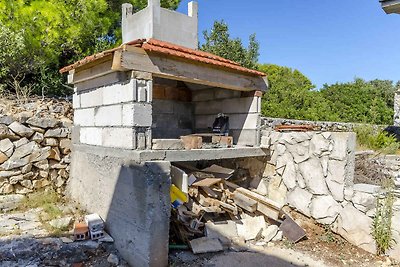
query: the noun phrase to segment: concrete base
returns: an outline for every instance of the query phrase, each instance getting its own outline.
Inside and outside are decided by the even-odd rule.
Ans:
[[[79,149],[73,149],[71,174],[67,190],[70,197],[78,202],[90,212],[98,213],[106,222],[106,228],[114,239],[116,247],[127,262],[132,266],[168,266],[168,251],[170,208],[170,197],[169,193],[171,181],[170,174],[170,163],[166,161],[155,161],[138,164],[128,160],[120,154],[113,154],[114,149],[105,148],[100,150],[93,146],[79,146]]]

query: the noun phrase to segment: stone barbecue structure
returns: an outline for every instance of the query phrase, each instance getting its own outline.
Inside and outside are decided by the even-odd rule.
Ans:
[[[189,16],[161,8],[158,0],[149,0],[148,7],[132,15],[132,5],[124,4],[122,8],[123,45],[86,58],[62,69],[62,73],[68,73],[69,83],[74,85],[75,91],[73,98],[74,118],[71,172],[68,188],[69,195],[90,211],[100,214],[105,221],[108,230],[114,238],[116,246],[127,261],[134,266],[167,266],[170,208],[171,162],[224,159],[266,156],[266,150],[260,148],[260,117],[262,92],[267,89],[267,81],[264,73],[242,67],[235,62],[197,50],[197,2],[189,3]],[[221,112],[230,118],[230,134],[233,138],[233,147],[185,150],[179,142],[180,136],[209,132],[216,117]]]

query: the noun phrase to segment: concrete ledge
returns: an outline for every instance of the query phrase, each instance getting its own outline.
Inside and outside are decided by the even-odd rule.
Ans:
[[[269,156],[269,150],[266,150],[259,147],[238,147],[230,148],[208,149],[182,150],[138,150],[118,149],[98,146],[73,144],[73,151],[89,152],[101,156],[106,156],[110,154],[114,155],[116,157],[124,158],[127,162],[131,161],[138,162],[161,160],[176,162],[206,160],[231,159],[235,158],[256,157]]]

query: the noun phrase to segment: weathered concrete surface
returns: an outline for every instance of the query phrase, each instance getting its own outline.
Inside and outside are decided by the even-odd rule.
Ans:
[[[104,150],[100,153],[91,147],[86,149],[73,150],[71,177],[67,189],[70,196],[90,212],[97,212],[106,221],[106,228],[114,239],[116,247],[127,262],[133,266],[166,266],[168,258],[168,242],[170,207],[169,191],[170,185],[170,162],[148,162],[137,164],[124,157],[113,154],[113,150]]]

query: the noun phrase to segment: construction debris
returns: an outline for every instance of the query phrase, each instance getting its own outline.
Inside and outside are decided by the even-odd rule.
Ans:
[[[299,226],[287,215],[282,212],[282,206],[274,201],[228,180],[235,175],[235,170],[216,165],[212,165],[206,168],[200,169],[186,164],[180,163],[172,167],[173,180],[176,184],[171,185],[171,203],[173,208],[171,219],[171,243],[182,244],[182,242],[190,245],[194,253],[216,252],[225,249],[241,250],[249,242],[260,244],[266,244],[271,241],[281,240],[283,235],[291,241],[297,242],[305,236],[304,230]],[[282,223],[281,228],[278,226]]]

